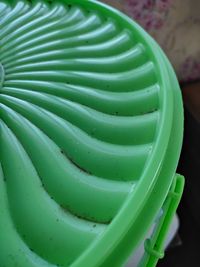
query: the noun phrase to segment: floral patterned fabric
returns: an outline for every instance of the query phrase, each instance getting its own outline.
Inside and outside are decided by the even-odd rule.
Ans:
[[[200,0],[101,0],[117,8],[131,17],[136,21],[153,36],[163,49],[167,55],[175,69],[178,77],[180,81],[189,81],[200,80],[200,4]]]

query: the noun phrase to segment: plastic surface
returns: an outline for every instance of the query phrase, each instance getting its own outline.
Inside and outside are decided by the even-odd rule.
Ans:
[[[95,1],[70,0],[62,1],[0,1],[0,93],[1,144],[0,195],[0,267],[18,267],[69,266],[77,267],[108,266],[122,266],[130,254],[145,236],[167,196],[173,180],[181,148],[183,128],[183,115],[181,98],[178,83],[169,63],[156,43],[135,23],[119,12]]]
[[[146,252],[140,264],[140,267],[144,266],[145,267],[151,267],[156,266],[158,260],[163,258],[164,257],[164,253],[165,241],[167,237],[168,231],[181,198],[183,192],[184,182],[184,177],[176,174],[174,180],[167,197],[163,206],[163,214],[159,220],[150,239],[146,239],[144,246]]]

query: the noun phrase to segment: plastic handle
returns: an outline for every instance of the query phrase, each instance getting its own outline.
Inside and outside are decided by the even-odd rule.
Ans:
[[[178,174],[176,174],[173,181],[172,185],[165,201],[162,209],[163,211],[163,215],[162,215],[158,224],[155,229],[151,238],[152,239],[147,239],[145,242],[144,249],[145,247],[145,253],[139,265],[139,267],[155,267],[159,259],[163,258],[164,256],[164,247],[166,238],[168,234],[169,228],[178,206],[183,192],[184,185],[184,181],[185,181],[184,177]]]

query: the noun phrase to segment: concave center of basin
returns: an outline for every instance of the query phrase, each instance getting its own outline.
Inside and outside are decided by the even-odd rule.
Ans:
[[[0,88],[2,88],[4,79],[4,74],[5,76],[4,72],[4,69],[1,63],[0,64]]]

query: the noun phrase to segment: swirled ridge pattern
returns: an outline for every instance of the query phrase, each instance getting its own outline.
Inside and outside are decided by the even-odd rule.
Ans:
[[[19,267],[68,266],[93,242],[105,231],[116,215],[130,193],[134,191],[151,153],[157,127],[159,123],[159,85],[156,75],[156,67],[149,58],[144,45],[134,37],[134,33],[125,28],[112,18],[103,17],[98,11],[85,9],[78,5],[66,5],[60,2],[36,1],[21,1],[10,3],[0,1],[0,84],[1,156],[0,181],[0,227],[1,231],[0,246],[0,257],[1,267]]]

